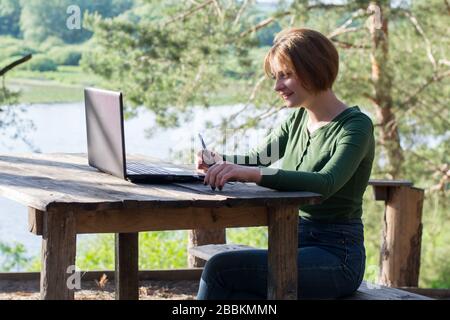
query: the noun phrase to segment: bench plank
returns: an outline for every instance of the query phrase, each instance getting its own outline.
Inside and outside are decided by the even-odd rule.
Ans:
[[[250,246],[237,244],[209,244],[207,245],[197,246],[189,248],[189,252],[193,255],[206,261],[207,261],[213,256],[220,253],[234,251],[248,250],[252,250],[256,248]]]
[[[357,291],[352,295],[348,297],[343,298],[343,300],[432,300],[434,299],[425,296],[394,288],[387,287],[385,286],[372,284],[365,281],[363,281]]]

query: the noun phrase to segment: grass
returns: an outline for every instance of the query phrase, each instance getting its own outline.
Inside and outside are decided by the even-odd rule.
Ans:
[[[41,103],[61,103],[78,102],[83,100],[83,87],[90,86],[101,85],[102,79],[94,75],[84,72],[80,67],[68,66],[59,66],[57,71],[45,72],[41,72],[25,70],[16,70],[8,74],[6,81],[8,88],[21,92],[20,102],[28,104]]]
[[[104,87],[107,81],[96,75],[88,73],[78,66],[58,66],[58,70],[43,72],[20,69],[9,72],[6,80],[6,84],[9,89],[21,92],[20,102],[25,104],[66,103],[83,101],[83,88],[91,86]],[[242,101],[243,89],[246,85],[243,81],[237,81],[234,86],[229,86],[218,92],[214,96],[211,100],[214,101],[214,105],[231,105]]]
[[[72,85],[65,85],[46,80],[13,79],[15,80],[9,81],[9,89],[21,92],[20,101],[22,103],[28,104],[47,103],[65,103],[83,101],[83,87]]]

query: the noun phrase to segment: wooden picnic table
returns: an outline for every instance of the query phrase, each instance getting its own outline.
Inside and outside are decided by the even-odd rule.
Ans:
[[[297,299],[297,232],[298,206],[305,204],[312,204],[321,202],[320,195],[308,192],[280,192],[248,183],[227,184],[223,191],[213,191],[202,183],[136,184],[102,173],[88,165],[86,154],[22,154],[18,155],[0,155],[0,194],[29,207],[29,231],[42,236],[42,265],[40,283],[41,299],[74,299],[74,290],[67,286],[72,274],[67,272],[75,263],[77,234],[116,233],[116,299],[138,299],[138,232],[191,229],[218,229],[233,227],[268,226],[268,299]],[[133,156],[133,160],[152,160],[144,157]]]

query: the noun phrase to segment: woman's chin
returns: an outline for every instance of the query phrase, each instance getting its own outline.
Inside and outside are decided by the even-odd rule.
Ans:
[[[288,108],[293,108],[298,106],[299,104],[294,102],[294,101],[285,100],[285,106]]]

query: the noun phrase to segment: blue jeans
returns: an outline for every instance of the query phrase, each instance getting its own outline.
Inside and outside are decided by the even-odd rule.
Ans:
[[[325,223],[309,221],[299,218],[299,244],[297,257],[298,265],[298,299],[333,299],[349,295],[356,291],[362,282],[365,266],[365,254],[363,225],[360,219],[355,219],[341,223]],[[201,277],[197,299],[267,299],[267,250],[258,249],[245,251],[226,252],[215,255],[207,262]]]

